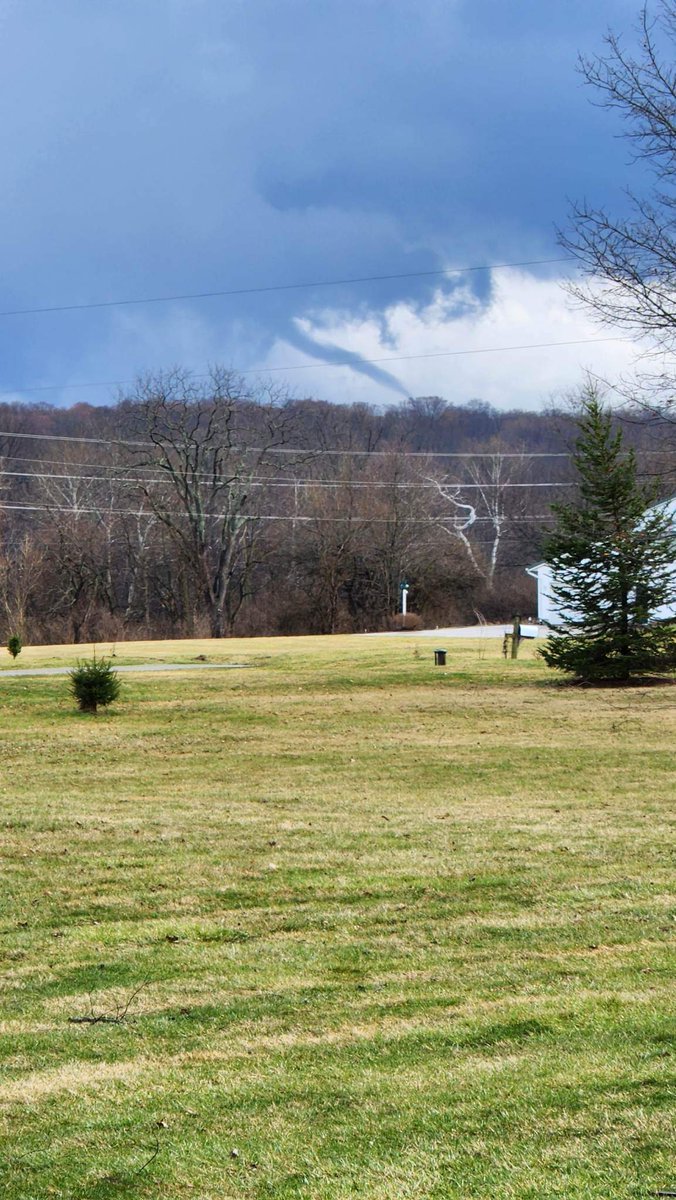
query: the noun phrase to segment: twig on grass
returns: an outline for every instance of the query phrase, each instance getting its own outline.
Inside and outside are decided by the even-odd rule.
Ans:
[[[103,1176],[103,1181],[107,1183],[125,1183],[138,1177],[149,1167],[159,1154],[161,1147],[159,1137],[155,1135],[155,1144],[148,1158],[138,1167],[132,1171],[117,1171]],[[21,1168],[34,1171],[44,1169],[49,1166],[49,1158],[41,1163],[32,1162],[30,1156],[20,1154],[13,1156],[1,1165],[11,1168]],[[138,1147],[138,1149],[148,1150],[148,1147]]]
[[[161,1148],[159,1138],[155,1138],[155,1145],[150,1155],[142,1165],[135,1170],[130,1172],[124,1171],[114,1172],[104,1177],[106,1181],[117,1183],[127,1182],[139,1176],[149,1167],[159,1154]]]
[[[90,1013],[86,1015],[68,1017],[68,1022],[76,1024],[112,1024],[119,1025],[124,1021],[134,1000],[144,988],[148,986],[148,980],[144,980],[138,987],[131,992],[125,1003],[116,1004],[115,1012],[108,1012],[96,1013],[91,993],[89,994],[90,1006]]]
[[[33,1171],[42,1169],[49,1165],[49,1160],[46,1154],[42,1162],[34,1162],[31,1153],[13,1155],[0,1163],[0,1170],[4,1173],[5,1169],[9,1170],[16,1167]],[[40,1154],[40,1150],[36,1153]]]

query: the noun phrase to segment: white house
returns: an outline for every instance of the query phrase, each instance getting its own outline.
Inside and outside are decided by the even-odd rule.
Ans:
[[[537,581],[537,603],[538,621],[543,623],[560,624],[564,622],[564,617],[555,598],[552,594],[553,574],[551,566],[545,562],[541,562],[525,569],[527,573]],[[676,495],[669,500],[661,503],[648,511],[653,512],[656,508],[670,514],[676,532]],[[670,604],[663,606],[655,612],[654,616],[659,619],[676,618],[676,600]],[[673,570],[676,584],[676,561]]]

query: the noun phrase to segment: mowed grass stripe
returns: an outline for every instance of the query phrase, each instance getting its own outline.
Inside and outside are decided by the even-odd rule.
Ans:
[[[555,686],[535,656],[505,664],[496,643],[452,644],[448,671],[435,670],[427,646],[413,640],[329,638],[222,644],[155,644],[154,656],[185,661],[194,652],[253,663],[245,673],[126,678],[123,703],[94,720],[75,713],[63,679],[3,680],[3,772],[0,787],[0,939],[4,961],[0,1019],[0,1126],[5,1142],[3,1184],[7,1197],[348,1197],[600,1197],[644,1194],[669,1182],[673,1034],[672,873],[675,709],[673,689],[584,692]],[[73,1024],[71,1018],[118,1012],[141,987],[121,1024]],[[48,647],[31,655],[57,666],[76,652]],[[118,661],[139,661],[148,646],[117,647]]]

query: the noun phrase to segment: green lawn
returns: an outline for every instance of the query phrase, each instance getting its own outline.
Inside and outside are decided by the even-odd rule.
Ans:
[[[557,686],[529,645],[517,663],[503,662],[498,643],[450,643],[447,670],[432,665],[433,640],[338,638],[118,646],[117,661],[238,661],[249,665],[240,671],[124,676],[123,701],[95,719],[76,712],[64,678],[0,678],[2,749],[0,800],[2,999],[0,1011],[0,1119],[3,1199],[30,1200],[296,1198],[340,1200],[618,1198],[674,1188],[673,1141],[673,837],[676,689],[585,690]],[[22,652],[17,667],[73,661],[79,650],[39,648]]]

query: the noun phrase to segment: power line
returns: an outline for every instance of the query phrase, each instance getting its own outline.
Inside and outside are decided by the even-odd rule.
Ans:
[[[485,264],[432,270],[313,281],[189,293],[66,304],[0,311],[0,317],[5,317],[110,308],[115,307],[184,301],[280,292],[325,287],[345,286],[364,283],[394,281],[407,279],[439,277],[465,273],[474,273],[482,271],[548,265],[575,261],[570,255],[553,258],[506,263]]]
[[[183,511],[143,509],[113,509],[97,507],[79,507],[60,505],[25,505],[0,503],[0,510],[45,513],[68,513],[78,516],[92,515],[108,517],[112,515],[131,516],[139,518],[160,518],[167,515],[173,518],[223,520],[225,515],[221,513],[195,513]],[[392,524],[392,518],[386,517],[382,518],[351,514],[336,517],[276,514],[243,514],[234,514],[237,521],[257,521],[311,523],[344,523],[351,520],[368,524]],[[425,525],[434,524],[452,525],[452,517],[413,518],[401,517],[398,521],[403,524]],[[536,520],[551,520],[551,514],[534,514],[529,517],[512,518],[512,523],[526,523]],[[475,517],[472,524],[479,522],[493,522],[493,517]],[[465,529],[470,527],[457,525],[456,530]]]
[[[0,462],[36,463],[45,466],[56,466],[65,470],[72,466],[82,470],[105,470],[111,472],[143,470],[141,466],[137,467],[132,464],[117,466],[113,464],[81,462],[73,463],[65,462],[61,459],[57,460],[48,458],[9,454],[5,455],[0,454]],[[114,476],[108,476],[109,479],[114,479]]]
[[[135,441],[118,439],[94,438],[79,436],[46,434],[10,431],[0,431],[0,437],[36,440],[56,441],[70,443],[103,445],[107,447],[130,446],[137,448],[146,448],[155,446],[153,442]]]
[[[134,476],[122,478],[119,472],[140,471],[148,468],[131,464],[117,466],[113,464],[82,462],[67,463],[61,460],[23,455],[0,455],[0,462],[36,463],[43,466],[56,466],[65,471],[72,467],[81,470],[103,470],[119,474],[91,477],[71,473],[62,476],[52,472],[19,472],[0,469],[0,475],[12,475],[41,478],[96,479],[107,482],[166,482],[168,477]],[[263,482],[280,486],[338,488],[343,486],[373,488],[437,488],[437,483],[354,480],[321,480],[293,477],[261,477],[252,477],[254,482]],[[442,486],[479,488],[493,486],[528,488],[539,488],[551,486],[578,486],[572,481],[556,481],[494,484],[490,483],[478,484],[444,479]],[[195,472],[195,477],[213,482],[213,475],[207,471]],[[635,451],[640,454],[662,456],[663,452]],[[518,457],[530,457],[526,452]],[[216,477],[225,482],[226,477]]]
[[[521,344],[493,347],[368,358],[357,357],[330,362],[318,360],[310,363],[248,368],[238,372],[240,376],[348,367],[357,368],[366,365],[377,365],[388,363],[514,352],[626,341],[624,336],[578,339],[543,343]],[[60,391],[105,387],[127,387],[135,385],[136,380],[114,380],[62,385],[17,386],[0,391],[0,396],[14,395],[18,393]],[[209,373],[192,373],[192,379],[209,379]]]
[[[488,354],[592,344],[621,341],[626,341],[626,338],[619,336],[603,338],[578,339],[558,342],[526,344],[496,347],[486,347],[476,349],[381,357],[369,359],[361,358],[331,362],[323,362],[275,367],[252,368],[239,373],[243,375],[290,371],[346,367],[359,367],[363,365],[376,365],[385,363]]]
[[[451,452],[429,451],[412,451],[396,448],[389,450],[362,450],[275,446],[265,447],[248,447],[233,445],[219,448],[233,453],[246,454],[277,454],[296,455],[300,457],[335,456],[366,458],[420,458],[424,459],[437,458],[466,460],[487,459],[491,460],[518,459],[524,461],[532,459],[568,459],[573,457],[572,452],[512,451]],[[95,438],[79,436],[35,433],[0,430],[0,438],[50,441],[103,446],[107,448],[131,447],[135,449],[162,449],[162,445],[152,442],[113,438]],[[0,459],[12,459],[17,461],[50,462],[64,466],[60,461],[14,455],[4,455],[0,454]],[[153,464],[128,464],[117,467],[111,463],[105,470],[141,470]],[[668,451],[649,451],[638,448],[634,450],[635,454],[645,457],[663,457]],[[172,449],[171,445],[166,443],[164,449]],[[104,463],[95,465],[104,468]]]
[[[352,488],[373,490],[386,489],[437,490],[437,483],[414,482],[351,480],[332,481],[305,479],[300,480],[278,479],[268,479],[264,477],[254,477],[245,481],[247,487],[323,488],[330,489]],[[86,475],[69,473],[13,471],[0,470],[0,477],[11,477],[46,480],[65,480],[71,482],[93,482],[139,484],[166,484],[170,482],[169,476],[161,477],[140,476],[132,477]],[[534,488],[575,487],[577,483],[568,481],[560,482],[556,481],[531,483],[495,482],[480,483],[455,481],[445,481],[440,485],[449,489],[476,490],[502,488]],[[213,477],[205,474],[196,480],[198,486],[227,486],[234,480],[227,477]]]
[[[468,459],[484,458],[495,459],[571,458],[570,452],[446,452],[430,451],[376,450],[291,448],[286,446],[252,447],[229,446],[223,448],[237,453],[312,455],[317,456],[332,455],[366,457],[435,458]],[[161,449],[155,442],[110,438],[94,438],[90,437],[9,431],[0,431],[0,437],[84,444],[100,445],[110,448],[129,446],[135,448]]]

